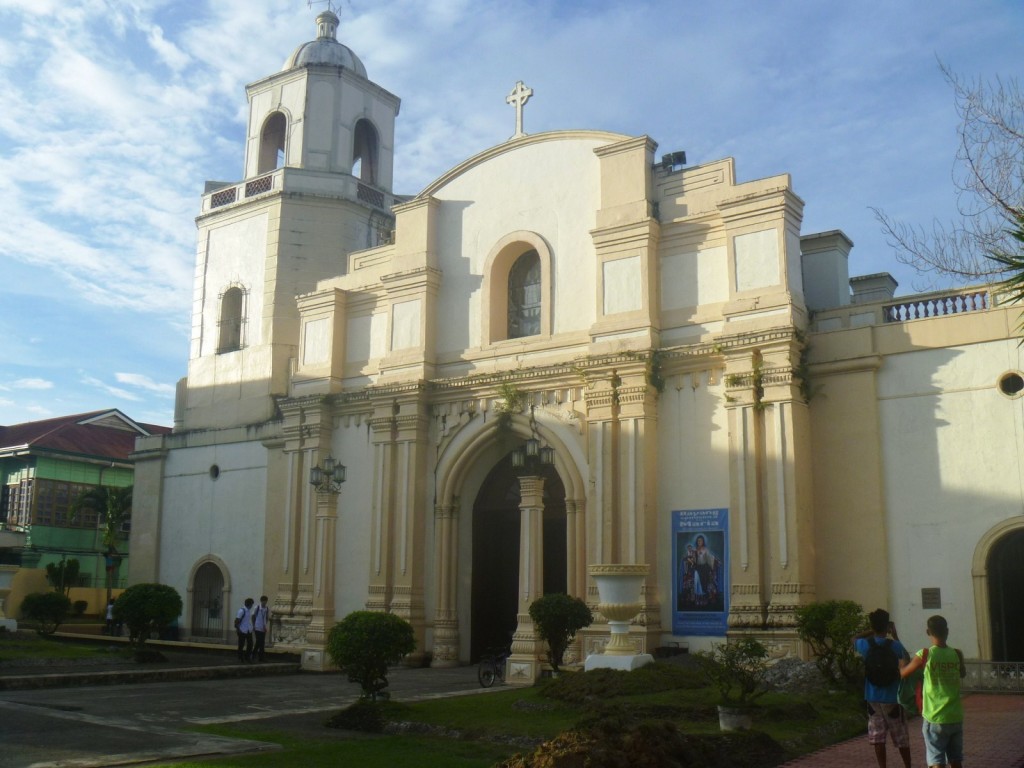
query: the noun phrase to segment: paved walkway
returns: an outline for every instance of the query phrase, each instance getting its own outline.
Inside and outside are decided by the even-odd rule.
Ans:
[[[965,746],[964,765],[968,768],[1024,768],[1024,697],[1010,694],[973,694],[965,697]],[[876,765],[872,750],[865,735],[833,746],[785,764],[782,768],[870,768]],[[912,764],[915,768],[926,766],[920,717],[910,721]],[[890,742],[888,746],[888,768],[902,768],[902,761]]]

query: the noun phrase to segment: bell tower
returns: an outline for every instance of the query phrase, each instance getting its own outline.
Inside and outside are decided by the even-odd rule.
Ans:
[[[338,16],[328,9],[316,16],[317,38],[297,47],[280,71],[246,86],[249,111],[242,180],[237,182],[207,182],[199,217],[189,372],[176,404],[176,429],[228,428],[259,423],[275,415],[274,397],[287,394],[289,374],[299,347],[299,321],[296,296],[315,290],[318,281],[345,274],[349,252],[379,245],[392,228],[394,129],[401,100],[368,79],[366,68],[352,50],[337,41]]]

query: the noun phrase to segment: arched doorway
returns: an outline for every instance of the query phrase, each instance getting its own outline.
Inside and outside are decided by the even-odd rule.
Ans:
[[[1024,530],[1018,530],[1003,537],[993,546],[988,559],[989,607],[991,625],[992,657],[994,661],[1024,661],[1024,612],[1020,608],[1020,596],[1024,591]]]
[[[195,572],[192,590],[191,633],[192,637],[222,638],[225,626],[224,622],[225,606],[223,605],[225,580],[221,570],[214,562],[205,562]]]
[[[509,453],[494,466],[481,486],[473,506],[472,532],[471,660],[475,661],[488,647],[507,646],[511,632],[515,629],[518,601],[520,526],[520,504],[519,481],[513,470]],[[539,472],[545,478],[544,499],[544,592],[563,592],[567,590],[565,490],[562,481],[552,467],[545,467]]]

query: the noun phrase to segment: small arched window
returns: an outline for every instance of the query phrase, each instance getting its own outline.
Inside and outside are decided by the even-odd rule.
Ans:
[[[231,287],[223,294],[221,302],[220,329],[218,353],[241,350],[244,301],[244,291],[239,287]]]
[[[282,112],[273,112],[264,123],[260,138],[260,145],[258,169],[258,174],[267,173],[283,166],[284,162],[285,141],[287,130],[287,119]]]
[[[508,315],[507,338],[511,339],[537,335],[541,333],[542,284],[540,259],[536,250],[529,250],[521,255],[514,263],[509,273],[508,284]]]
[[[364,182],[370,184],[376,184],[378,176],[378,159],[379,143],[377,131],[373,125],[367,119],[359,119],[355,126],[353,142],[352,175]]]

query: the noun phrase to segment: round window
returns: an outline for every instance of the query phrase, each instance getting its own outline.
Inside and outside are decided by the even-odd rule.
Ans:
[[[218,465],[212,464],[209,470],[209,475],[211,479],[215,480],[219,477],[220,469]]]
[[[1011,371],[1003,375],[999,380],[998,387],[1003,394],[1009,397],[1020,397],[1024,388],[1024,378],[1019,372]]]

